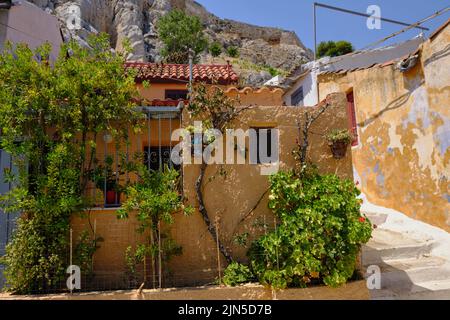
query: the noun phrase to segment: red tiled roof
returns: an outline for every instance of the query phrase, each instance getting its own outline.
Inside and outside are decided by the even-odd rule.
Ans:
[[[131,62],[127,62],[124,68],[133,68],[137,69],[136,81],[140,82],[146,80],[152,82],[189,82],[189,65],[185,64],[167,64],[153,63]],[[231,65],[203,65],[197,64],[193,66],[193,80],[197,82],[202,82],[224,84],[235,84],[239,80],[238,76],[233,70]]]

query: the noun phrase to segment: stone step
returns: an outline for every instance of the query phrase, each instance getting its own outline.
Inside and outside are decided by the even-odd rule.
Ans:
[[[440,257],[430,256],[431,255],[426,255],[418,258],[395,259],[386,260],[382,263],[378,264],[382,272],[389,272],[401,270],[413,270],[424,269],[432,267],[443,267],[448,266],[448,261]],[[364,267],[368,267],[368,265],[364,265]]]
[[[437,257],[422,257],[418,259],[410,259],[388,260],[378,266],[380,267],[382,273],[381,276],[381,283],[382,289],[389,289],[393,288],[404,289],[410,289],[417,283],[430,281],[445,280],[450,279],[450,264],[444,259]]]
[[[378,300],[397,300],[401,299],[406,300],[422,300],[426,299],[441,300],[450,300],[450,278],[445,280],[426,281],[418,283],[413,286],[407,290],[405,289],[392,289],[370,290],[371,299]]]
[[[416,239],[409,238],[397,232],[378,228],[373,231],[372,238],[367,244],[362,247],[362,259],[363,265],[381,265],[385,260],[400,259],[417,258],[430,253],[433,248],[435,243],[430,240],[426,240],[420,241]]]
[[[403,270],[399,269],[395,271],[387,272],[382,272],[381,277],[381,288],[384,289],[396,288],[401,290],[414,288],[414,287],[419,285],[419,283],[423,283],[431,281],[435,281],[446,280],[450,279],[450,268],[434,267],[430,267],[428,268],[419,269]]]

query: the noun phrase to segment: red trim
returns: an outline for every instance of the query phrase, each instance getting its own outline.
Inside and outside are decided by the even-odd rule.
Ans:
[[[352,146],[357,146],[358,144],[358,136],[357,125],[355,108],[354,101],[354,96],[353,91],[347,94],[347,110],[349,122],[349,129],[350,131],[353,135],[354,139],[352,142]]]

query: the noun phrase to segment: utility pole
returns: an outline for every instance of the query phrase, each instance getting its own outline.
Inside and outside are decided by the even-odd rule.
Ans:
[[[317,57],[317,36],[316,29],[317,31],[316,24],[316,3],[314,3],[313,6],[313,22],[314,40],[314,61],[316,61]]]

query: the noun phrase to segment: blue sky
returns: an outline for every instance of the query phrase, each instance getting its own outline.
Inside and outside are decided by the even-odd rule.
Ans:
[[[368,5],[378,5],[381,9],[382,17],[412,23],[422,19],[445,7],[450,6],[450,0],[315,0],[201,0],[196,0],[217,16],[263,26],[279,27],[288,30],[295,31],[304,44],[309,48],[313,49],[313,14],[312,5],[315,1],[356,11],[366,12]],[[403,28],[403,26],[382,22],[381,30],[369,30],[366,26],[366,18],[328,10],[318,7],[317,16],[318,31],[317,38],[318,43],[324,40],[349,40],[359,49]],[[438,27],[450,17],[450,10],[439,17],[429,21],[423,25],[432,31]],[[411,38],[420,33],[420,30],[416,29],[396,37],[384,43],[387,44],[401,41]]]

